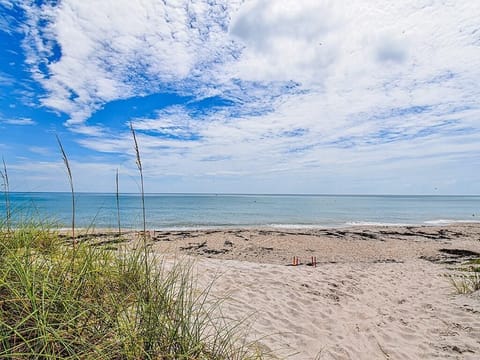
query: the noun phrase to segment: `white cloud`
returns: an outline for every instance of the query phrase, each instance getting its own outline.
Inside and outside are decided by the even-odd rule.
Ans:
[[[208,5],[202,1],[162,2],[153,1],[139,2],[126,0],[122,1],[108,2],[65,0],[55,7],[24,5],[29,15],[29,27],[24,45],[28,52],[28,62],[34,65],[45,64],[49,70],[47,74],[36,68],[36,77],[47,90],[48,95],[44,100],[45,105],[67,113],[71,116],[68,124],[77,125],[83,122],[96,110],[108,101],[163,91],[162,87],[174,87],[173,83],[185,79],[200,64],[213,61],[222,51],[226,38],[224,19],[230,9],[236,6],[235,2],[225,1],[216,5]],[[61,50],[61,58],[49,62],[44,59],[53,56],[56,43]],[[50,24],[40,32],[38,25],[41,20],[45,20]]]
[[[15,80],[12,76],[9,75],[2,72],[0,72],[0,86],[10,86],[14,84]]]
[[[157,117],[154,119],[133,119],[136,130],[145,130],[152,131],[167,137],[176,138],[188,139],[195,135],[199,131],[201,127],[198,120],[195,122],[182,106],[173,106],[157,112]]]
[[[275,2],[262,0],[245,4],[233,18],[230,33],[246,45],[241,55],[241,61],[235,64],[232,71],[234,75],[251,80],[265,80],[269,81],[292,80],[310,84],[322,84],[324,78],[338,57],[339,45],[341,41],[337,32],[342,16],[331,3],[312,0],[308,1],[295,2],[284,0]]]
[[[9,9],[10,9],[14,6],[13,5],[11,0],[0,0],[0,5],[4,6]]]
[[[1,120],[0,118],[0,123],[11,125],[23,126],[28,125],[36,125],[36,122],[29,118],[18,118],[16,119],[5,119]]]
[[[31,152],[42,156],[51,156],[52,154],[52,152],[50,148],[43,147],[37,146],[31,146],[27,149]]]
[[[378,61],[383,62],[403,63],[407,60],[408,52],[405,44],[398,40],[392,37],[385,36],[380,40],[376,50],[376,56]]]

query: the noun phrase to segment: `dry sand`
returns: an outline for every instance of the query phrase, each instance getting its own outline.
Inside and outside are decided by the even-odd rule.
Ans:
[[[162,254],[195,256],[200,283],[207,284],[215,278],[212,294],[226,298],[223,307],[224,314],[234,319],[249,318],[252,322],[249,339],[260,339],[260,343],[280,358],[303,359],[480,359],[480,294],[457,295],[450,279],[452,275],[459,274],[458,267],[469,258],[479,258],[480,248],[480,224],[463,224],[459,225],[422,227],[357,227],[338,229],[295,230],[257,229],[150,232],[153,249]],[[301,266],[290,266],[294,255],[300,258]],[[317,256],[317,267],[309,266],[311,256]]]

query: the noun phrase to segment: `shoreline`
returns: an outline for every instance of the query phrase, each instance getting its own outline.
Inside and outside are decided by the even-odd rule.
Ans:
[[[357,222],[349,222],[338,225],[302,224],[277,224],[255,225],[209,225],[187,226],[147,227],[147,231],[165,232],[184,231],[211,231],[234,230],[299,230],[322,230],[364,227],[440,227],[460,225],[480,225],[480,220],[457,220],[439,219],[437,220],[429,220],[418,223],[390,223],[361,221]],[[109,232],[115,232],[119,230],[114,227],[98,227],[94,226],[82,227],[75,227],[75,231],[84,231],[93,230],[94,233],[102,231]],[[142,231],[144,227],[122,227],[122,231]],[[72,227],[64,226],[55,229],[62,232],[70,231]]]

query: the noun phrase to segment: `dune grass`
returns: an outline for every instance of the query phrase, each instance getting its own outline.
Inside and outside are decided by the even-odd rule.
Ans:
[[[8,230],[10,229],[11,221],[10,223],[11,217],[10,199],[9,196],[9,181],[6,163],[4,158],[2,156],[3,167],[4,168],[0,170],[0,175],[2,179],[2,184],[5,200],[6,221],[6,225]]]
[[[115,182],[116,188],[116,198],[117,216],[118,234],[120,237],[121,233],[121,229],[120,210],[119,189],[119,176],[118,167],[116,170]]]
[[[458,294],[468,294],[480,290],[480,273],[477,271],[470,274],[456,277],[451,279],[453,285],[455,289]]]
[[[76,209],[75,202],[75,193],[71,168],[69,162],[68,157],[65,151],[62,143],[57,134],[56,136],[57,142],[59,146],[60,151],[62,155],[62,159],[64,163],[67,173],[71,192],[72,208],[72,223],[71,227],[73,242],[74,242],[74,246],[76,245],[75,232],[75,213]]]
[[[138,143],[135,130],[132,123],[130,123],[130,128],[132,136],[134,143],[134,149],[136,158],[136,162],[137,168],[139,172],[140,178],[140,190],[142,206],[143,234],[144,242],[144,246],[146,246],[147,237],[146,230],[146,211],[145,200],[144,179],[143,168]]]
[[[210,300],[208,290],[197,289],[191,265],[186,263],[165,264],[151,255],[148,259],[150,266],[144,267],[144,248],[112,251],[86,242],[78,242],[74,248],[48,226],[32,223],[24,224],[12,232],[0,227],[0,359],[186,359],[260,359],[261,355],[252,347],[241,341],[238,325],[225,322],[218,314],[219,302]]]
[[[2,176],[6,205],[6,219],[0,219],[0,359],[120,359],[199,360],[204,359],[221,360],[260,359],[265,357],[255,344],[246,343],[239,323],[228,321],[221,315],[220,302],[209,297],[209,289],[199,289],[192,271],[192,264],[184,262],[165,262],[152,254],[147,242],[143,170],[135,130],[130,123],[138,169],[140,174],[143,218],[143,230],[137,244],[128,243],[121,249],[100,245],[93,234],[88,241],[79,242],[75,233],[75,194],[72,174],[67,155],[58,136],[57,140],[67,172],[72,198],[72,220],[71,237],[66,239],[50,224],[35,220],[19,222],[15,220],[15,227],[11,228],[8,176],[4,160]],[[121,237],[118,179],[118,169],[116,175],[116,190],[118,226],[115,242]]]
[[[461,275],[456,275],[455,277],[451,277],[451,281],[455,289],[458,294],[468,294],[480,290],[480,258],[471,260],[466,263],[460,268],[457,270],[461,270],[464,273]]]

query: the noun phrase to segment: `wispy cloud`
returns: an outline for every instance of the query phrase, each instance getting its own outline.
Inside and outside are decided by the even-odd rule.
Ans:
[[[6,124],[9,125],[26,126],[31,125],[36,125],[36,122],[29,118],[19,118],[15,119],[0,119],[0,123]]]
[[[51,149],[49,148],[37,146],[31,146],[27,149],[32,153],[44,156],[51,156],[53,155]]]
[[[70,124],[78,124],[85,121],[93,112],[109,101],[168,90],[182,91],[189,80],[209,75],[210,64],[222,59],[230,46],[226,32],[228,13],[239,6],[233,1],[224,1],[213,5],[202,1],[167,3],[150,2],[140,3],[125,0],[116,2],[114,7],[94,1],[64,1],[56,6],[39,6],[25,2],[23,6],[28,15],[28,31],[24,45],[27,51],[29,64],[35,65],[35,76],[46,88],[48,95],[42,102],[47,106],[63,111],[71,115]]]
[[[8,85],[9,86],[14,84],[15,80],[13,77],[7,74],[0,72],[0,86],[4,86]]]

